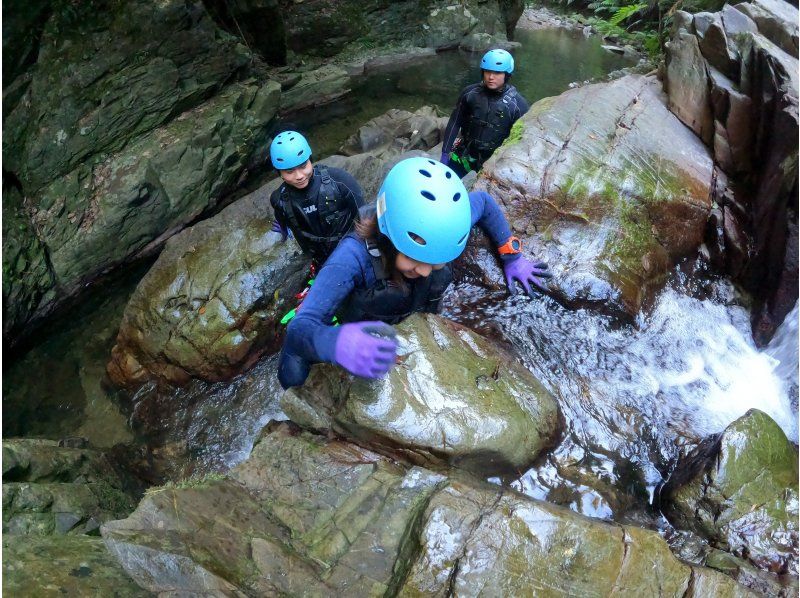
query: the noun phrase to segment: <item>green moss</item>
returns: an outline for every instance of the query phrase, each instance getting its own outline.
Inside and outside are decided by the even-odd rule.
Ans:
[[[175,482],[171,481],[161,486],[147,489],[144,495],[148,496],[168,490],[179,490],[205,487],[227,479],[227,475],[216,473],[210,473],[200,476],[194,476]]]
[[[518,119],[513,125],[510,132],[509,136],[505,140],[501,146],[511,146],[519,142],[522,138],[524,132],[525,126],[523,119]]]

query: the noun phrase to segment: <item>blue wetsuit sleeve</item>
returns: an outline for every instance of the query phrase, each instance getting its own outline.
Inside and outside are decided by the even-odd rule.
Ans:
[[[302,384],[306,379],[311,364],[318,362],[335,363],[335,347],[340,329],[329,324],[337,310],[354,288],[366,286],[370,281],[366,280],[365,263],[369,258],[361,243],[352,237],[345,237],[319,271],[311,288],[296,315],[289,324],[278,367],[278,375],[281,385],[285,388]]]
[[[518,95],[518,114],[517,119],[526,114],[530,107],[530,106],[526,99],[520,95]]]
[[[492,197],[485,191],[469,192],[473,226],[477,224],[488,236],[496,247],[505,244],[512,235],[510,227],[501,209]],[[502,260],[506,262],[518,259],[519,255],[500,256]]]
[[[466,103],[465,98],[467,90],[463,90],[460,95],[446,127],[443,142],[442,152],[447,154],[451,151],[456,138],[463,125],[466,115]]]

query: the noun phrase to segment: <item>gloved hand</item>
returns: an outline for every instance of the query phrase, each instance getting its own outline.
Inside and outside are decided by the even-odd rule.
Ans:
[[[446,166],[449,166],[449,160],[450,162],[449,153],[447,152],[442,152],[440,160],[440,162]]]
[[[271,230],[271,232],[275,232],[281,234],[282,240],[285,242],[288,236],[289,232],[287,228],[282,225],[276,220],[273,223]]]
[[[518,259],[505,263],[503,267],[507,285],[512,295],[516,294],[516,287],[514,281],[519,282],[528,294],[532,295],[531,285],[541,292],[546,292],[548,289],[545,279],[553,276],[548,270],[548,265],[540,261],[532,262],[522,255]]]
[[[379,378],[386,374],[395,363],[397,346],[396,335],[394,328],[386,323],[375,321],[366,321],[345,324],[341,326],[336,342],[334,356],[335,362],[353,374],[367,378]]]

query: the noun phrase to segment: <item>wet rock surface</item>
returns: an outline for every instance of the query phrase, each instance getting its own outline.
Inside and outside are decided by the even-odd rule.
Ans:
[[[588,306],[620,316],[635,316],[663,285],[668,271],[679,259],[693,253],[701,243],[711,203],[710,194],[714,169],[708,149],[667,110],[666,99],[654,78],[630,75],[614,82],[584,86],[538,102],[515,126],[508,140],[484,166],[477,185],[499,199],[515,233],[526,241],[526,253],[548,262],[555,276],[550,286],[556,297],[570,305]]]
[[[788,573],[796,578],[798,570],[798,457],[796,449],[773,420],[759,410],[753,410],[733,423],[717,438],[709,439],[679,467],[665,487],[662,494],[668,518],[676,527],[694,530],[719,548],[748,560],[760,568],[776,573]]]
[[[337,366],[316,365],[304,386],[290,389],[281,400],[282,409],[294,423],[317,430],[331,430],[362,442],[367,446],[397,452],[420,464],[447,464],[489,475],[505,474],[522,471],[546,448],[553,444],[558,430],[558,412],[555,399],[528,371],[496,345],[468,329],[435,315],[414,314],[396,327],[400,340],[398,364],[385,379],[374,381],[353,378]]]
[[[346,592],[353,595],[443,595],[455,590],[462,595],[512,595],[536,590],[601,595],[622,591],[675,596],[747,596],[749,592],[720,573],[679,563],[656,533],[634,528],[601,523],[503,489],[467,479],[448,478],[417,467],[404,467],[364,449],[301,432],[289,424],[270,425],[249,459],[224,479],[211,479],[179,487],[165,487],[149,493],[129,519],[106,523],[102,533],[107,546],[137,583],[149,591],[238,594],[300,593],[319,596]]]
[[[3,533],[10,535],[97,534],[101,523],[128,514],[135,505],[136,487],[129,476],[123,474],[104,453],[87,448],[72,448],[61,446],[55,441],[24,439],[3,440]]]

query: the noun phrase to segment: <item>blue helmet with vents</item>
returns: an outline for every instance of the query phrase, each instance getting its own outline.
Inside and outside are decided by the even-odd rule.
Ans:
[[[424,157],[413,157],[399,162],[389,171],[378,193],[377,206],[378,225],[381,232],[389,238],[398,251],[415,260],[429,264],[442,264],[454,260],[464,251],[471,227],[471,209],[467,191],[460,179],[451,169],[440,162]]]
[[[493,49],[486,52],[481,61],[481,69],[507,73],[509,75],[513,73],[514,67],[514,61],[513,57],[508,51],[501,49]]]
[[[296,131],[284,131],[276,136],[273,140],[270,147],[270,156],[273,167],[278,170],[283,170],[290,169],[305,163],[312,155],[311,149],[305,137]]]

